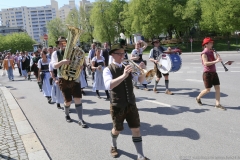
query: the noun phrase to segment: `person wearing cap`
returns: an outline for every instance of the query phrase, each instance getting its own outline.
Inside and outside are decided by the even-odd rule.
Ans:
[[[65,37],[59,37],[56,43],[60,49],[58,51],[54,51],[52,54],[51,62],[52,62],[55,69],[58,69],[58,80],[56,79],[55,83],[59,84],[60,90],[62,91],[64,98],[64,104],[65,112],[66,116],[65,117],[67,122],[72,122],[72,118],[71,120],[69,113],[70,107],[72,101],[72,97],[73,97],[75,104],[76,111],[78,115],[79,120],[78,124],[83,128],[87,128],[87,125],[83,119],[83,108],[81,100],[82,96],[81,87],[79,78],[78,77],[75,81],[71,81],[63,79],[61,75],[61,66],[64,65],[69,65],[70,61],[71,60],[65,59],[63,59],[64,55],[65,48],[67,41]],[[83,68],[78,68],[81,69]]]
[[[209,37],[205,37],[207,38],[204,38],[202,45],[204,48],[204,49],[201,54],[202,63],[204,68],[203,69],[203,75],[202,75],[205,88],[205,89],[200,92],[200,93],[196,98],[196,102],[200,105],[202,105],[201,98],[208,93],[209,93],[212,87],[213,85],[216,93],[215,94],[216,103],[215,108],[226,110],[220,103],[220,81],[218,75],[216,71],[216,66],[215,64],[222,61],[218,54],[215,59],[214,53],[212,49],[213,44],[213,40]]]
[[[145,42],[141,40],[139,41],[135,44],[135,49],[132,50],[131,57],[130,59],[134,61],[135,63],[139,65],[140,68],[145,69],[146,69],[146,66],[144,62],[142,57],[143,55],[143,51],[147,48],[148,44]],[[147,83],[145,79],[142,83],[142,84],[144,88],[144,90],[149,91],[148,87],[147,89]],[[135,77],[136,81],[134,81],[134,88],[139,89],[138,85],[137,87],[137,82],[138,76]],[[143,47],[141,47],[141,43],[143,43]]]
[[[117,148],[117,138],[122,130],[124,130],[123,123],[126,118],[128,125],[132,132],[132,140],[134,144],[137,151],[138,160],[149,160],[143,155],[142,142],[142,138],[140,132],[140,120],[137,106],[136,105],[136,101],[135,96],[133,91],[132,76],[131,71],[132,73],[132,67],[129,65],[126,66],[122,65],[122,61],[125,55],[125,50],[122,45],[117,44],[112,47],[109,53],[113,58],[113,63],[109,64],[103,71],[104,84],[107,90],[111,90],[110,93],[110,112],[113,123],[113,127],[111,131],[111,151],[110,149],[111,156],[115,158],[119,156]]]
[[[173,95],[173,93],[169,90],[168,86],[169,88],[169,73],[163,74],[165,73],[161,73],[157,66],[157,65],[159,62],[159,57],[165,54],[164,51],[163,47],[160,46],[160,42],[159,39],[153,39],[152,44],[153,46],[154,44],[154,48],[150,50],[149,60],[154,63],[154,69],[156,73],[157,78],[156,78],[153,90],[155,93],[159,93],[157,91],[157,85],[162,77],[162,75],[164,76],[165,80],[165,85],[166,89],[165,93],[169,95]]]

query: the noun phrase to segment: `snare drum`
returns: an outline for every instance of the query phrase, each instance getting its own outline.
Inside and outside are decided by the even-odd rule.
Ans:
[[[182,61],[181,57],[177,54],[173,53],[174,54],[163,54],[160,60],[160,64],[162,65],[160,68],[160,72],[164,73],[165,74],[171,72],[177,72],[179,69],[180,71],[180,69],[182,65]]]

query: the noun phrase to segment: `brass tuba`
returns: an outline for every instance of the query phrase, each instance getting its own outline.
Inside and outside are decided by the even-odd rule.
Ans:
[[[78,79],[81,72],[81,71],[80,67],[83,65],[85,58],[85,53],[82,49],[77,46],[76,45],[81,33],[81,30],[72,26],[67,25],[68,29],[67,43],[63,58],[63,59],[67,59],[70,60],[70,64],[69,65],[65,65],[65,64],[61,66],[61,75],[65,80],[74,81]]]

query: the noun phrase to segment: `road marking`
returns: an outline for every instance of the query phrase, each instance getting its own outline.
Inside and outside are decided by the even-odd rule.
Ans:
[[[190,79],[184,79],[187,81],[200,82],[204,82],[202,80]]]
[[[231,68],[240,68],[240,67],[228,67]]]
[[[230,71],[233,72],[240,72],[240,71]]]
[[[192,67],[195,68],[203,68],[201,67]]]
[[[187,73],[196,73],[196,71],[187,71]]]
[[[240,64],[240,63],[236,63],[236,64]]]
[[[144,101],[157,104],[164,106],[171,107],[171,105],[164,103],[152,100],[148,100],[144,98],[136,98],[138,99],[142,99],[140,100]]]

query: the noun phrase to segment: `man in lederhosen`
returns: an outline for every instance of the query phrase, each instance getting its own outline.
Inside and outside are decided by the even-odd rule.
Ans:
[[[58,51],[54,51],[52,54],[51,62],[55,69],[58,69],[58,74],[59,80],[57,80],[56,78],[55,83],[58,83],[61,91],[62,91],[64,99],[64,103],[65,111],[66,116],[65,117],[67,122],[72,122],[72,120],[69,115],[70,106],[72,101],[72,97],[73,97],[75,104],[76,111],[78,115],[79,120],[78,124],[84,128],[87,128],[87,125],[83,119],[83,109],[81,100],[82,96],[80,81],[80,80],[78,77],[75,81],[71,81],[63,79],[61,75],[61,66],[65,64],[65,65],[69,65],[70,61],[71,60],[63,59],[65,48],[67,41],[65,37],[59,37],[56,43],[60,49]]]
[[[111,156],[115,158],[118,157],[117,142],[117,137],[124,128],[123,123],[126,118],[128,125],[132,132],[132,140],[137,150],[138,160],[149,160],[143,155],[142,142],[142,138],[140,132],[140,120],[138,110],[136,104],[135,96],[133,91],[132,76],[131,72],[133,68],[129,65],[125,67],[122,65],[122,61],[125,55],[125,50],[121,45],[117,45],[112,47],[111,51],[109,53],[113,58],[113,63],[109,64],[109,66],[104,69],[103,74],[104,80],[104,84],[107,90],[111,90],[110,92],[111,96],[110,105],[110,111],[113,123],[113,127],[111,131],[111,151],[110,149]]]
[[[161,54],[166,54],[163,51],[165,50],[160,46],[160,42],[159,39],[154,39],[152,42],[152,43],[154,46],[154,48],[150,50],[149,60],[154,63],[154,69],[156,73],[157,78],[156,78],[153,90],[156,94],[157,92],[157,85],[160,80],[162,76],[163,75],[165,79],[165,85],[166,89],[165,93],[169,95],[173,95],[173,93],[169,90],[168,85],[169,87],[169,73],[167,73],[165,74],[160,72],[157,66],[157,63],[159,63],[159,57],[163,55]]]

